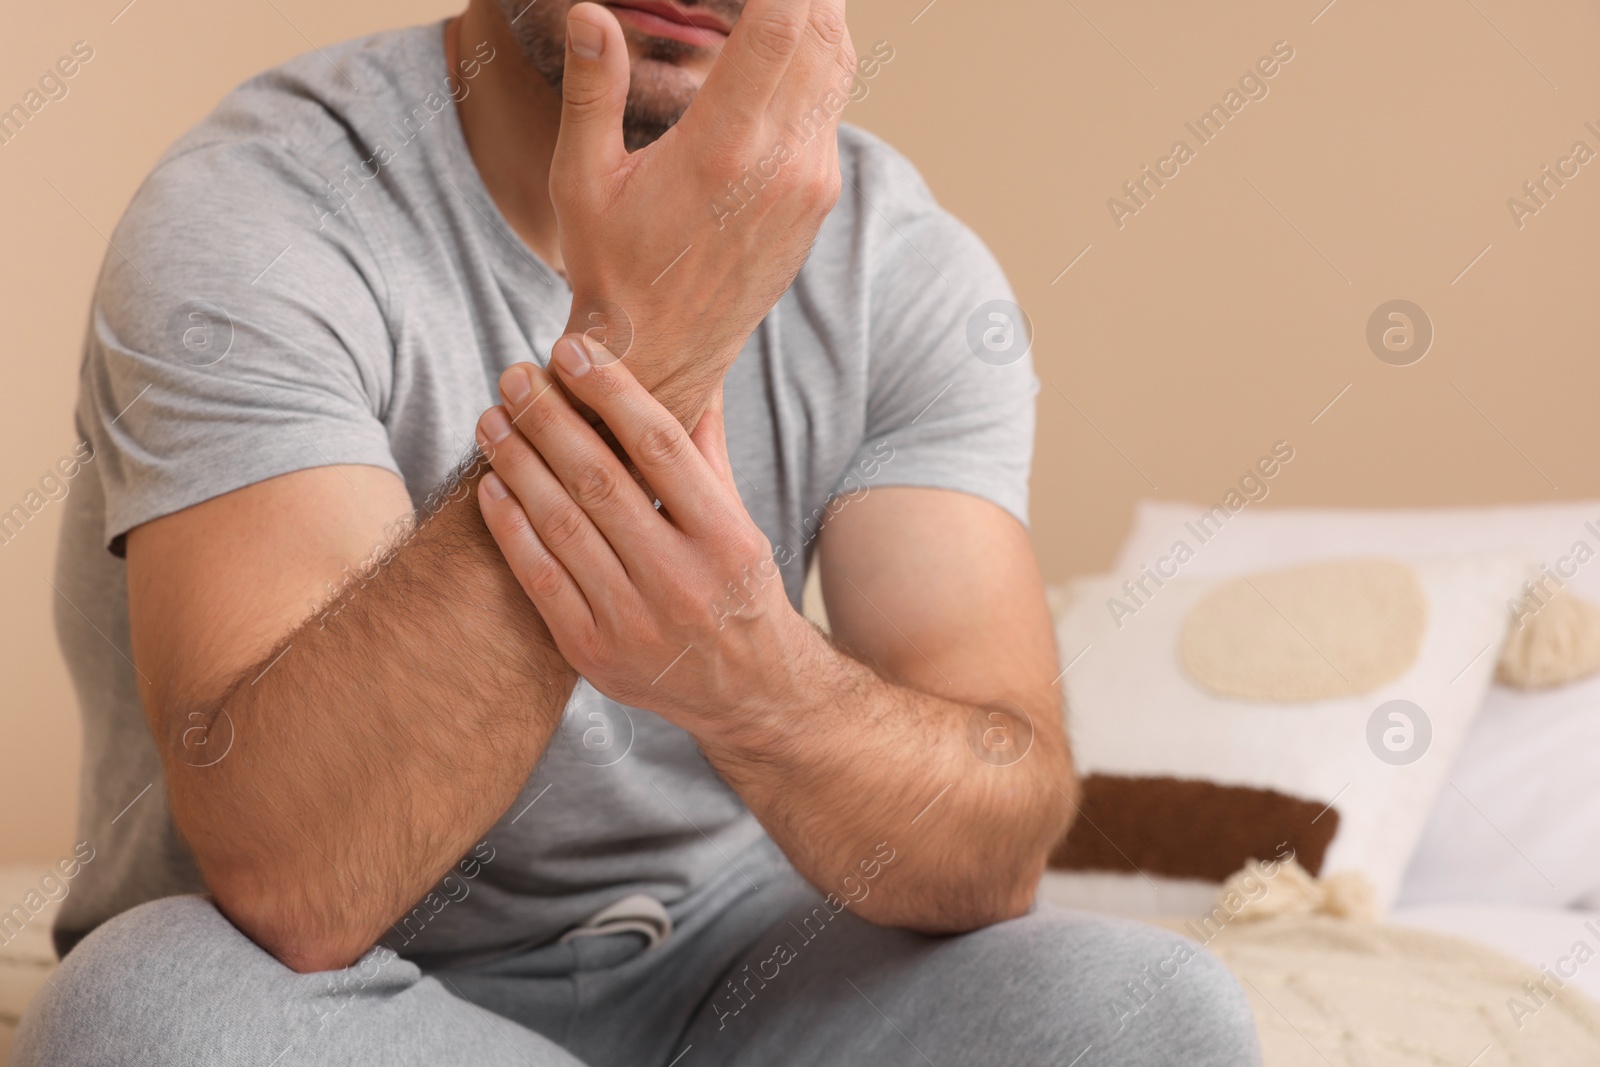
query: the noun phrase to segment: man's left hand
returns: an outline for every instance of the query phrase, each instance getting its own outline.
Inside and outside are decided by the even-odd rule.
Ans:
[[[574,407],[547,371],[528,363],[512,366],[499,380],[503,404],[483,413],[477,441],[494,468],[478,487],[481,512],[513,572],[545,620],[566,661],[608,698],[660,714],[702,740],[757,743],[768,717],[778,715],[806,648],[822,640],[790,605],[769,542],[749,515],[736,490],[725,444],[721,391],[691,434],[619,362],[571,334],[556,344],[550,364],[573,395],[599,415],[638,470],[638,481]]]
[[[1057,668],[1042,587],[1023,526],[997,506],[966,494],[913,487],[877,489],[831,517],[819,538],[823,585],[838,647],[803,620],[789,602],[769,544],[738,498],[725,443],[720,396],[689,434],[624,365],[571,334],[554,346],[550,372],[522,363],[500,378],[503,403],[482,416],[477,440],[495,469],[479,485],[480,510],[500,549],[570,665],[609,698],[657,713],[691,734],[706,757],[811,885],[852,893],[871,857],[890,847],[895,866],[850,903],[867,920],[937,933],[967,930],[1022,914],[1030,906],[1047,854],[1066,830],[1075,786],[1053,677]],[[973,745],[974,724],[987,730],[999,708],[1021,743],[1015,759],[993,760]],[[557,381],[602,418],[638,472],[638,481],[557,386]],[[921,818],[936,801],[938,818]]]

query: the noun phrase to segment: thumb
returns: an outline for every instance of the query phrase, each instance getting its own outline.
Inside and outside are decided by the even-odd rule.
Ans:
[[[724,417],[723,390],[719,385],[690,435],[692,441],[720,480],[737,497],[738,491],[727,452]]]
[[[577,4],[568,12],[565,60],[562,85],[563,109],[553,162],[553,172],[577,176],[610,173],[627,155],[622,136],[622,121],[630,80],[630,63],[626,44],[615,16],[601,5],[587,2]]]

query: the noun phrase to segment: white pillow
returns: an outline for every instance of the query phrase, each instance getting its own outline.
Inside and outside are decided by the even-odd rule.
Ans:
[[[1197,918],[1210,912],[1216,904],[1219,883],[1184,878],[1144,877],[1097,871],[1071,871],[1048,869],[1043,874],[1037,893],[1039,899],[1057,906],[1135,919]]]
[[[1527,692],[1496,686],[1491,689],[1437,800],[1403,884],[1400,903],[1407,907],[1474,902],[1555,907],[1600,907],[1600,699],[1599,676],[1547,691]]]
[[[1426,628],[1416,657],[1400,677],[1364,694],[1287,704],[1217,697],[1191,680],[1179,663],[1178,637],[1191,608],[1221,582],[1180,578],[1165,581],[1132,617],[1116,618],[1108,606],[1114,599],[1127,603],[1120,575],[1082,580],[1056,626],[1065,677],[1070,732],[1082,774],[1211,782],[1219,786],[1271,791],[1336,812],[1337,830],[1319,873],[1358,872],[1372,885],[1379,909],[1388,910],[1452,758],[1488,687],[1495,660],[1484,649],[1498,648],[1507,627],[1506,599],[1516,591],[1527,568],[1523,560],[1492,557],[1430,563],[1415,568],[1428,605]],[[1421,707],[1432,736],[1416,761],[1398,765],[1380,758],[1368,740],[1376,711],[1395,699]],[[1198,812],[1167,810],[1162,820],[1197,819]],[[1139,855],[1136,843],[1111,841],[1118,851]],[[1074,834],[1096,832],[1081,820]]]
[[[1600,556],[1600,501],[1473,508],[1408,509],[1248,508],[1231,515],[1221,508],[1212,516],[1202,504],[1143,500],[1137,505],[1134,526],[1111,572],[1123,580],[1139,578],[1142,566],[1156,566],[1181,538],[1193,547],[1193,557],[1177,568],[1183,576],[1196,577],[1237,573],[1332,558],[1383,556],[1406,561],[1491,555],[1519,556],[1546,567],[1569,588],[1593,600],[1600,600],[1600,557],[1581,564],[1573,557],[1573,547],[1581,541]]]
[[[1408,904],[1490,901],[1534,906],[1600,904],[1600,791],[1596,773],[1600,743],[1600,679],[1591,678],[1543,693],[1492,687],[1421,838],[1400,896]],[[1377,551],[1410,562],[1450,554],[1507,553],[1537,561],[1535,594],[1542,597],[1560,581],[1569,592],[1600,603],[1600,557],[1600,541],[1600,500],[1478,508],[1408,509],[1249,508],[1201,530],[1212,535],[1180,569],[1185,576],[1199,577]],[[1200,540],[1188,529],[1205,509],[1192,503],[1142,501],[1114,572],[1126,580],[1170,553],[1176,537]],[[1515,603],[1524,610],[1532,603],[1521,590]]]

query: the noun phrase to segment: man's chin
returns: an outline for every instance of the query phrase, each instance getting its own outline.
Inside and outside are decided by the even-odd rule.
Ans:
[[[645,58],[635,61],[624,123],[625,144],[630,152],[654,142],[677,122],[693,100],[703,81],[703,76],[670,63]]]

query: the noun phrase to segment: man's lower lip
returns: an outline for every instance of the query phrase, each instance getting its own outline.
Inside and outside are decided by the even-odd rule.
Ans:
[[[670,39],[693,45],[708,47],[720,47],[727,39],[727,35],[718,30],[679,23],[648,12],[612,5],[611,9],[625,29],[630,28],[645,35]]]

